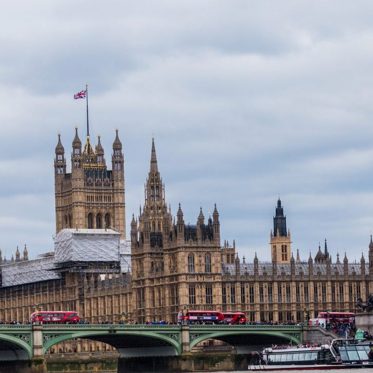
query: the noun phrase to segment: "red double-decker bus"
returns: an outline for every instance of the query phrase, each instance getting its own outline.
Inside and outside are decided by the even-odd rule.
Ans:
[[[38,311],[31,314],[30,319],[31,323],[48,323],[69,324],[74,324],[79,323],[80,319],[79,314],[75,311]]]
[[[218,311],[198,310],[190,310],[192,311],[187,311],[186,315],[184,316],[184,320],[188,323],[205,324],[219,324],[223,322],[224,318],[223,314],[222,313]]]
[[[223,322],[226,324],[235,325],[246,324],[246,320],[247,321],[245,313],[241,312],[223,312],[224,320]]]

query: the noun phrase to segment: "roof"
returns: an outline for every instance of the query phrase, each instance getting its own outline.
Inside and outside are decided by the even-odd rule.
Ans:
[[[263,275],[265,272],[268,276],[273,274],[273,266],[272,262],[259,262],[258,269],[259,275]],[[295,263],[295,275],[300,275],[302,272],[304,276],[309,275],[309,265],[305,261],[300,263]],[[240,263],[240,275],[254,275],[254,263]],[[313,275],[321,274],[322,275],[326,275],[327,271],[327,264],[319,264],[313,263]],[[348,265],[348,274],[351,275],[355,274],[360,276],[361,272],[361,263],[352,263]],[[291,264],[277,264],[277,274],[280,275],[283,273],[286,275],[291,275]],[[335,275],[336,271],[339,275],[344,275],[344,264],[338,263],[332,263],[330,267],[331,267],[331,274]],[[235,270],[236,266],[235,264],[223,264],[223,274],[228,275],[234,275],[236,274]],[[367,274],[369,270],[368,264],[366,263],[365,268]]]
[[[60,274],[54,271],[53,272],[54,264],[54,255],[50,256],[46,256],[32,260],[23,261],[17,262],[13,262],[9,264],[5,264],[1,266],[2,282],[2,286],[5,287],[37,282],[60,279]]]
[[[112,229],[62,229],[57,235],[55,239],[55,262],[59,263],[79,261],[80,262],[108,262],[119,261],[120,234]]]

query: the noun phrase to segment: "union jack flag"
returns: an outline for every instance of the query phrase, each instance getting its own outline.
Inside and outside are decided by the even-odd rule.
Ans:
[[[83,90],[75,94],[74,95],[74,99],[82,99],[86,97],[86,95],[87,91],[85,90]]]

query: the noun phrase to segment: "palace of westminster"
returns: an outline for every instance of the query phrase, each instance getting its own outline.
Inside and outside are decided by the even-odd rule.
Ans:
[[[54,158],[56,229],[54,250],[31,260],[25,247],[22,253],[17,247],[15,257],[7,261],[0,257],[0,321],[28,321],[31,313],[37,309],[48,310],[77,310],[82,319],[91,323],[104,322],[134,322],[161,321],[176,322],[178,311],[191,309],[231,311],[245,311],[249,321],[302,322],[307,316],[314,317],[321,311],[354,311],[357,297],[364,299],[373,291],[373,243],[371,238],[367,263],[362,255],[359,263],[349,263],[347,256],[332,262],[326,243],[315,255],[303,260],[291,251],[291,239],[281,201],[277,201],[270,240],[272,262],[263,262],[256,256],[251,263],[239,259],[234,243],[230,245],[221,239],[219,214],[216,205],[211,217],[205,218],[201,208],[195,225],[185,224],[182,208],[180,203],[175,217],[167,205],[164,186],[158,167],[154,140],[151,147],[150,166],[145,186],[145,200],[138,216],[132,216],[128,241],[126,233],[124,158],[122,146],[117,130],[112,149],[111,171],[107,166],[102,145],[99,137],[96,147],[92,145],[88,136],[83,147],[76,130],[71,153],[71,173],[67,172],[67,161],[64,148],[59,135]]]

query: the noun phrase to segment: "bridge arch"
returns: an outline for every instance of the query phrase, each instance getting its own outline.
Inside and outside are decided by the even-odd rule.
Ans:
[[[33,350],[32,348],[31,341],[32,337],[30,333],[29,337],[28,335],[29,341],[21,339],[19,336],[15,335],[5,334],[1,334],[0,332],[0,346],[4,344],[3,348],[3,352],[7,350],[4,347],[9,347],[9,350],[14,351],[14,355],[17,359],[15,360],[23,360],[21,355],[16,351],[19,350],[25,353],[24,354],[20,354],[27,359],[23,359],[28,360],[32,358],[33,354]]]
[[[152,340],[157,341],[162,341],[166,345],[173,347],[177,355],[180,355],[182,347],[180,341],[166,335],[150,331],[143,332],[137,331],[130,331],[114,330],[108,329],[110,330],[82,331],[63,333],[56,335],[55,333],[44,342],[43,352],[46,353],[48,349],[57,344],[72,339],[80,338],[94,340],[106,343],[116,348],[124,348],[117,342],[121,341],[120,337],[131,337],[132,339],[145,340],[149,343]]]
[[[281,332],[277,331],[253,330],[239,331],[235,331],[220,331],[212,333],[208,333],[200,335],[193,339],[190,344],[190,348],[192,348],[201,342],[210,339],[226,340],[224,337],[247,336],[253,336],[274,337],[285,340],[289,341],[290,343],[301,344],[301,339],[294,335]]]

